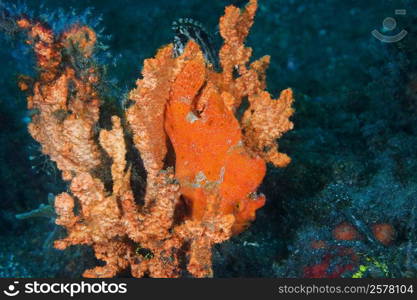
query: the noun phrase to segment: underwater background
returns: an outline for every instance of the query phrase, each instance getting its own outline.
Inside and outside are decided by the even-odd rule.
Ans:
[[[291,87],[295,93],[294,129],[279,140],[280,149],[292,158],[291,164],[283,169],[270,168],[259,191],[266,195],[267,204],[257,212],[256,221],[243,233],[215,247],[213,251],[213,266],[215,277],[417,277],[417,2],[410,0],[397,1],[363,0],[259,0],[259,8],[247,42],[254,51],[253,58],[271,54],[271,64],[267,72],[268,91],[275,96],[284,88]],[[83,246],[74,246],[64,251],[53,249],[53,240],[65,236],[65,230],[55,224],[53,211],[29,218],[24,214],[42,206],[46,207],[53,196],[67,189],[55,166],[40,152],[40,148],[27,131],[29,117],[24,94],[16,87],[19,74],[33,75],[35,63],[30,50],[20,37],[12,37],[5,32],[0,35],[0,277],[58,277],[79,278],[84,270],[97,264],[91,249]],[[64,28],[76,19],[86,23],[96,30],[103,45],[100,56],[106,66],[106,79],[111,87],[111,94],[118,102],[134,86],[145,58],[152,57],[160,46],[171,42],[174,36],[171,25],[174,20],[189,17],[202,23],[213,38],[215,47],[219,47],[218,20],[227,4],[244,5],[245,1],[218,0],[214,1],[190,0],[140,0],[132,1],[88,0],[10,1],[2,0],[2,6],[13,6],[47,21],[56,28]],[[395,43],[386,43],[375,38],[371,32],[376,29],[386,36],[393,36],[406,29],[407,35]],[[389,16],[397,21],[396,29],[390,28],[385,21]],[[340,238],[344,234],[358,235],[356,239]]]

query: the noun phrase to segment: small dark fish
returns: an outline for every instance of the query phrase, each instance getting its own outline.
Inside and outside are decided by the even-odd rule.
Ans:
[[[205,29],[202,24],[190,18],[182,18],[178,20],[173,22],[172,27],[175,33],[174,40],[174,56],[176,57],[180,56],[183,52],[186,45],[189,40],[192,40],[197,43],[200,47],[204,55],[206,62],[212,64],[216,70],[219,64],[217,55],[214,48],[215,48],[210,36]]]

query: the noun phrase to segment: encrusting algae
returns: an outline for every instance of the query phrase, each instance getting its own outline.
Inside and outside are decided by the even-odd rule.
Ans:
[[[252,0],[242,10],[234,6],[228,6],[220,20],[220,33],[224,41],[219,53],[221,72],[205,59],[204,53],[195,41],[190,40],[179,55],[174,55],[174,45],[170,44],[159,49],[154,58],[145,60],[141,78],[128,97],[134,102],[126,111],[126,122],[118,116],[112,116],[112,128],[95,134],[102,101],[97,88],[100,77],[94,65],[81,72],[63,58],[71,47],[76,47],[81,56],[88,58],[93,54],[96,36],[93,30],[85,26],[74,25],[58,37],[44,24],[22,17],[16,22],[28,34],[28,42],[34,49],[40,74],[31,87],[23,82],[19,85],[32,92],[28,99],[28,108],[36,111],[29,126],[30,133],[42,146],[42,152],[56,162],[64,180],[70,181],[69,192],[58,195],[55,200],[56,223],[67,228],[67,238],[55,241],[55,248],[61,249],[80,244],[91,245],[97,258],[105,262],[105,266],[99,266],[84,272],[84,277],[112,277],[129,268],[133,277],[178,277],[185,274],[180,262],[186,259],[188,272],[195,277],[213,277],[211,251],[213,244],[220,243],[241,232],[255,219],[256,210],[264,205],[266,197],[255,193],[265,175],[267,162],[282,168],[290,162],[289,156],[279,152],[276,140],[293,127],[291,122],[293,95],[290,89],[284,90],[276,100],[265,90],[266,70],[270,59],[268,55],[249,64],[252,50],[243,44],[252,26],[258,1]],[[131,184],[131,165],[127,160],[126,134],[132,131],[134,144],[146,170],[146,193],[143,199],[136,199]],[[108,191],[93,170],[104,163],[104,153],[111,159],[112,189]],[[235,116],[245,98],[249,104],[240,121]]]

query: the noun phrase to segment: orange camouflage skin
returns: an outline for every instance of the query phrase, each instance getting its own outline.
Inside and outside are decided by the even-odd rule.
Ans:
[[[267,162],[282,168],[290,162],[289,156],[278,151],[277,139],[294,126],[291,121],[293,97],[291,89],[284,90],[278,99],[273,99],[265,89],[266,71],[270,58],[266,56],[250,63],[252,49],[243,45],[257,11],[257,0],[250,0],[243,10],[229,5],[220,21],[220,30],[224,43],[219,53],[221,73],[204,59],[204,54],[197,43],[190,39],[182,52],[175,58],[173,44],[162,47],[153,58],[145,59],[141,77],[128,96],[133,103],[121,116],[112,116],[112,130],[98,128],[102,98],[97,88],[101,79],[94,64],[81,71],[69,62],[78,58],[70,56],[74,47],[83,58],[92,58],[97,37],[92,28],[75,24],[58,36],[44,24],[24,18],[17,20],[17,24],[27,32],[28,42],[34,48],[40,75],[33,79],[22,76],[19,86],[30,94],[27,98],[28,108],[36,111],[29,126],[30,133],[42,146],[42,152],[56,162],[64,180],[69,181],[69,190],[55,197],[56,224],[65,227],[68,233],[65,238],[55,241],[55,247],[61,250],[73,245],[89,245],[105,264],[85,271],[84,277],[112,277],[129,268],[133,277],[178,277],[184,274],[182,261],[186,260],[188,274],[197,277],[213,277],[211,252],[213,245],[228,240],[232,235],[242,232],[255,218],[257,210],[265,204],[265,197],[255,193],[265,175]],[[146,172],[146,191],[143,199],[137,199],[132,189],[132,171],[127,156],[126,132],[132,133],[134,147],[138,150]],[[111,191],[105,188],[105,178],[95,171],[98,167],[107,168],[111,174]],[[249,104],[240,119],[235,116],[245,98]],[[188,213],[178,213],[185,206]],[[110,160],[104,158],[105,152]]]
[[[191,210],[191,218],[195,220],[202,220],[207,218],[207,205],[214,194],[217,202],[217,214],[222,215],[233,214],[236,219],[232,229],[234,233],[239,233],[244,229],[248,222],[255,218],[255,210],[264,205],[265,197],[253,195],[265,175],[266,167],[265,161],[258,156],[251,156],[244,147],[242,134],[240,126],[232,111],[226,107],[216,86],[207,79],[206,67],[202,53],[196,43],[190,42],[181,58],[185,61],[185,65],[174,81],[166,111],[165,128],[175,151],[176,159],[175,174],[180,183],[181,193],[185,198]]]

